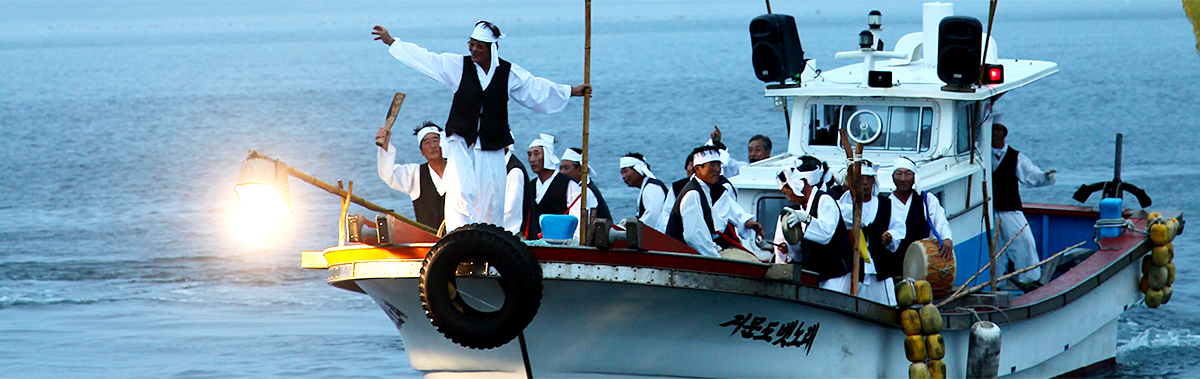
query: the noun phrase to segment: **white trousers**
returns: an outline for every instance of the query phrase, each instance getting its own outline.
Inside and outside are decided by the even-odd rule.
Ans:
[[[1003,211],[997,213],[999,238],[996,247],[1001,248],[1011,239],[1011,243],[1005,251],[997,260],[998,269],[997,273],[1004,274],[1007,270],[1007,262],[1012,261],[1015,271],[1034,265],[1040,261],[1036,248],[1036,242],[1029,227],[1025,227],[1028,223],[1023,211]],[[1040,279],[1042,274],[1040,266],[1017,276],[1017,281],[1025,283]],[[1019,229],[1020,233],[1016,234]]]
[[[863,281],[860,283],[858,296],[865,299],[891,306],[896,306],[895,290],[893,278],[886,278],[880,281],[875,274],[866,274]]]
[[[820,282],[820,287],[824,289],[840,292],[848,294],[851,292],[851,280],[852,272],[840,277],[828,279],[824,281]]]
[[[444,181],[447,185],[445,204],[445,214],[446,230],[451,231],[470,223],[488,223],[498,225],[503,224],[506,177],[506,163],[504,150],[487,151],[480,149],[479,142],[469,148],[462,136],[452,135],[447,137],[448,150]]]

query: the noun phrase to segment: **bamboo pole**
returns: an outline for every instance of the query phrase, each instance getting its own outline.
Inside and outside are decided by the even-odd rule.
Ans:
[[[994,261],[987,264],[964,282],[964,284],[957,289],[950,295],[952,296],[956,295],[966,289],[968,284],[977,278],[984,270],[988,270],[994,263]],[[1007,248],[1028,225],[1026,224],[1011,238],[1008,241],[994,256],[998,258],[999,255],[1006,251]],[[995,291],[994,286],[992,291]],[[992,275],[994,276],[994,271]]]
[[[993,237],[994,232],[991,221],[991,214],[989,204],[991,198],[988,193],[987,178],[986,176],[982,179],[983,207],[986,237],[989,249],[989,266],[994,268],[990,272],[989,288],[993,291],[997,290],[995,286],[997,278],[995,267],[995,262],[998,254],[995,247],[995,241]]]
[[[851,237],[852,268],[851,273],[851,295],[858,295],[858,278],[861,271],[860,243],[862,205],[857,193],[862,191],[859,184],[861,163],[857,158],[861,157],[864,145],[858,142],[855,148],[851,150],[848,134],[845,127],[840,129],[842,146],[847,156],[848,161],[853,163],[847,168],[847,178],[852,196],[853,210]]]
[[[1080,242],[1063,250],[1034,265],[1021,269],[1005,275],[997,279],[1002,281],[1039,267],[1052,260],[1084,244],[1086,242]],[[939,309],[940,308],[953,301],[978,291],[989,284],[985,283],[973,287],[957,295],[949,297],[936,305]]]
[[[580,242],[585,244],[588,239],[588,232],[590,228],[588,202],[587,198],[589,178],[588,162],[589,154],[589,138],[590,92],[585,88],[584,92],[582,138],[581,186],[581,198]],[[590,83],[591,7],[591,0],[585,0],[585,53],[584,84]]]
[[[350,201],[371,210],[389,215],[412,226],[435,235],[437,234],[437,230],[401,215],[392,210],[378,205],[368,201],[356,195],[351,194],[334,186],[319,180],[285,164],[288,168],[289,175],[308,183],[327,192],[343,198],[349,197]],[[248,154],[252,158],[261,158],[283,163],[275,159],[265,156],[251,149]]]

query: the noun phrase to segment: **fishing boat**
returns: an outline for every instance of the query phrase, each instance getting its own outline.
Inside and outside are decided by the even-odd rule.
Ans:
[[[900,319],[903,309],[820,288],[804,266],[700,255],[686,245],[632,220],[617,228],[608,219],[582,223],[589,235],[579,244],[523,240],[492,225],[472,224],[441,236],[398,215],[373,219],[349,215],[340,245],[302,253],[302,268],[326,270],[330,286],[369,295],[396,324],[412,367],[430,378],[535,377],[539,378],[624,377],[771,378],[834,377],[904,377],[912,367]],[[886,163],[902,155],[916,161],[923,188],[943,203],[955,238],[955,289],[988,283],[990,274],[971,275],[991,259],[984,219],[991,204],[985,181],[991,174],[990,134],[992,100],[1058,72],[1054,62],[1001,58],[996,41],[981,32],[978,20],[953,15],[952,4],[925,4],[923,30],[903,36],[885,51],[876,12],[858,45],[836,57],[855,60],[841,67],[818,72],[816,62],[804,59],[794,26],[785,15],[769,15],[752,20],[756,73],[767,83],[764,95],[784,108],[789,135],[786,152],[748,166],[730,180],[739,190],[739,203],[763,221],[769,231],[785,200],[773,178],[804,154],[838,165],[847,161],[838,130],[864,146],[861,158]],[[1043,286],[1029,292],[995,291],[967,296],[940,306],[946,377],[967,377],[973,325],[989,321],[1000,328],[1000,345],[990,358],[995,376],[1040,378],[1071,375],[1115,363],[1118,315],[1142,302],[1143,259],[1159,244],[1147,235],[1159,219],[1175,218],[1171,236],[1182,232],[1182,213],[1125,208],[1120,183],[1118,146],[1116,179],[1104,185],[1106,207],[1026,203],[1023,208],[1044,260]],[[296,170],[252,152],[261,169],[243,168],[243,178],[258,170],[272,170],[276,179]],[[881,192],[892,191],[891,167],[878,164]],[[359,204],[361,199],[337,188],[325,188]],[[942,79],[945,71],[964,75],[949,82]]]

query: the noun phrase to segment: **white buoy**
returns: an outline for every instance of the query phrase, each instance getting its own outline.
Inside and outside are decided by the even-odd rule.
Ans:
[[[1001,329],[995,324],[988,321],[979,321],[972,325],[968,349],[966,378],[997,378],[999,369],[999,357],[1001,346]]]

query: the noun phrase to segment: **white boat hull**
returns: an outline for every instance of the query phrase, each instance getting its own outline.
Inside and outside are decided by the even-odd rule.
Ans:
[[[910,363],[905,358],[902,332],[897,326],[830,309],[814,303],[723,291],[591,280],[546,279],[539,314],[524,332],[533,377],[542,378],[605,376],[654,376],[715,378],[905,377]],[[999,323],[1003,332],[1000,376],[1047,378],[1115,357],[1117,317],[1141,296],[1137,291],[1138,268],[1131,264],[1094,289],[1058,309],[1011,324]],[[357,280],[357,284],[381,305],[397,322],[412,367],[432,378],[459,375],[466,377],[526,377],[518,340],[490,351],[464,348],[443,337],[427,320],[419,300],[417,278]],[[946,366],[949,377],[965,377],[968,330],[943,330],[947,346]],[[746,335],[729,322],[748,314],[766,318],[762,325],[779,322],[769,336],[759,331]],[[460,277],[460,290],[474,297],[495,300],[499,296],[484,283],[493,279]],[[792,321],[805,324],[802,335],[781,336],[778,327]],[[782,347],[785,342],[798,343],[811,334],[811,350],[806,345]],[[817,289],[809,289],[847,302],[855,299]]]

